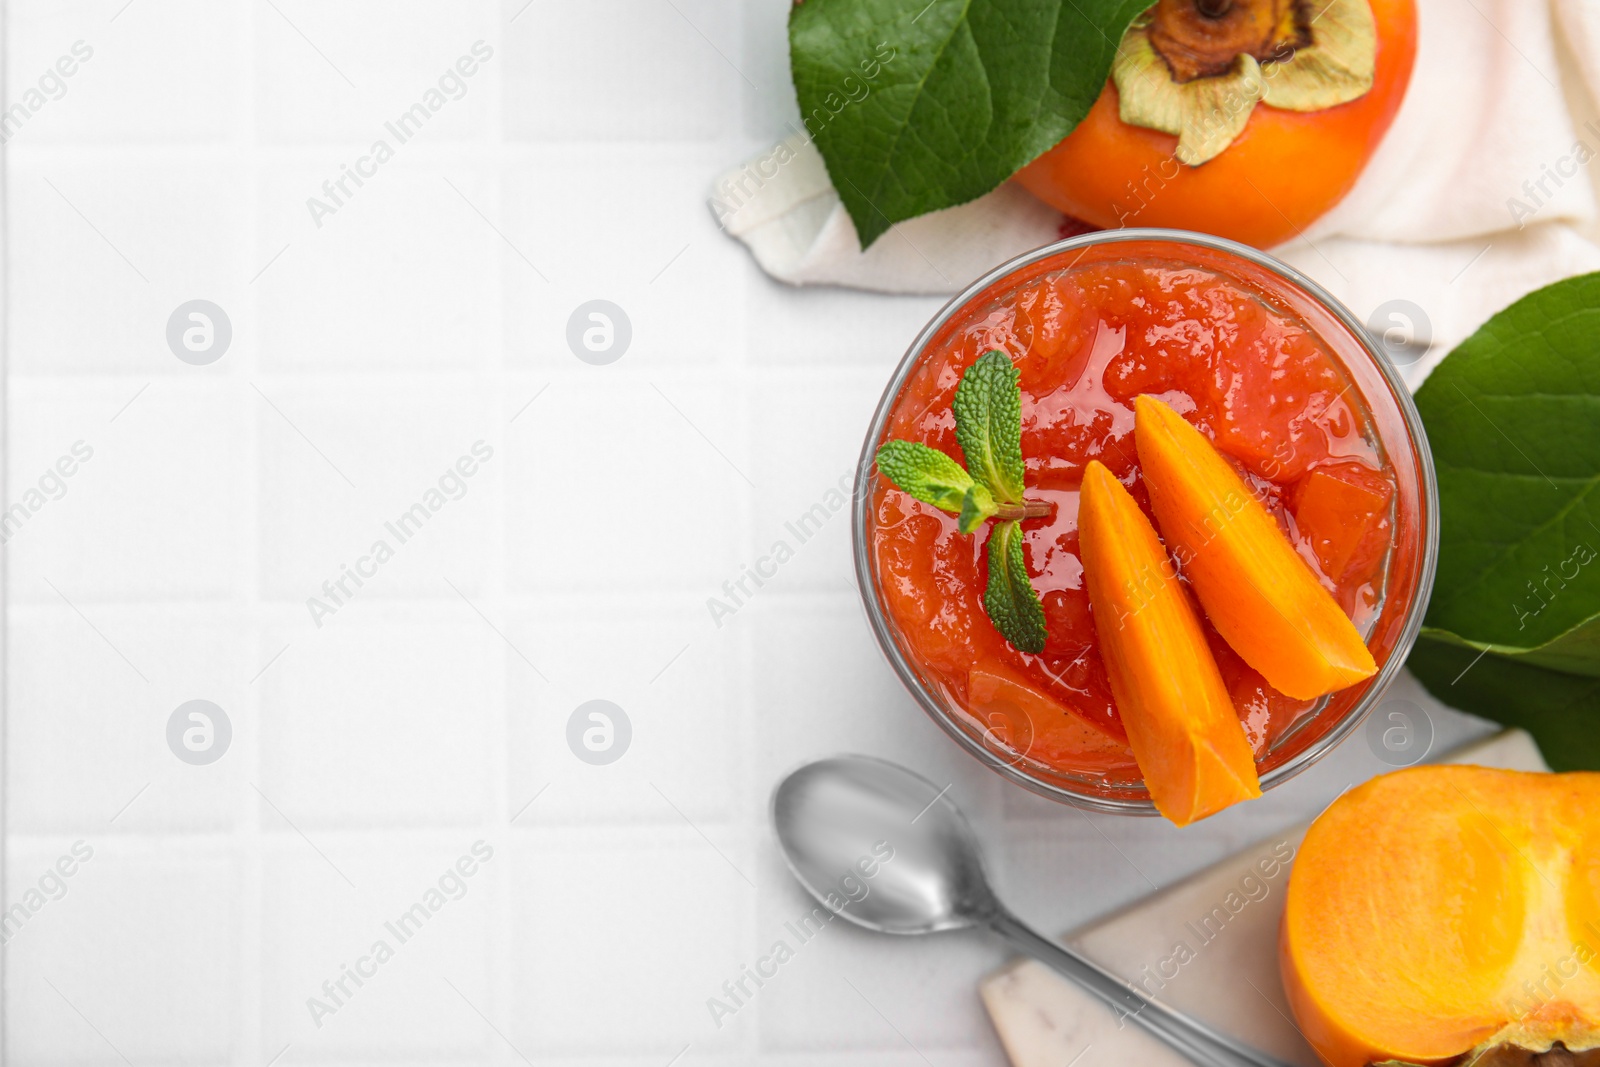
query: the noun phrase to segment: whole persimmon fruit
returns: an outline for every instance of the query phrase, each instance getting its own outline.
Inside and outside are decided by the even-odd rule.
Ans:
[[[1083,121],[1064,140],[1019,172],[1017,178],[1030,192],[1061,211],[1098,227],[1159,226],[1203,231],[1266,248],[1297,236],[1348,193],[1392,122],[1408,85],[1416,50],[1415,0],[1160,0],[1128,29],[1106,87]]]

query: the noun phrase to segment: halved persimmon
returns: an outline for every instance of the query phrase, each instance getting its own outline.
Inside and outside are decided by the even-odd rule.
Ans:
[[[1392,772],[1346,792],[1315,821],[1304,839],[1290,877],[1280,938],[1282,980],[1298,1027],[1329,1067],[1366,1067],[1370,1064],[1447,1064],[1459,1067],[1576,1067],[1600,1062],[1600,773],[1542,774],[1462,766],[1431,766]]]

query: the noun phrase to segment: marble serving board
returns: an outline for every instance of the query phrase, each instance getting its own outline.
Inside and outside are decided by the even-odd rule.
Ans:
[[[1289,869],[1307,827],[1299,826],[1268,839],[1124,909],[1066,933],[1060,939],[1169,1004],[1290,1064],[1316,1067],[1318,1059],[1293,1023],[1278,977],[1277,940]],[[1189,1062],[1034,960],[1019,960],[981,981],[980,996],[1014,1067],[1182,1067]],[[1549,770],[1531,737],[1521,730],[1508,730],[1451,752],[1441,761],[1536,771]]]

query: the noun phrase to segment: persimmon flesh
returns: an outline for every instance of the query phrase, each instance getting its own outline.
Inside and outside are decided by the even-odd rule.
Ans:
[[[1135,397],[1136,424],[1135,435],[1144,480],[1162,535],[1180,563],[1210,621],[1229,645],[1277,691],[1297,699],[1314,699],[1362,681],[1377,672],[1375,661],[1355,626],[1230,463],[1203,434],[1170,407],[1152,396]]]
[[[1456,766],[1427,766],[1390,773],[1345,793],[1315,821],[1304,840],[1289,881],[1279,949],[1284,986],[1298,1026],[1329,1067],[1356,1067],[1393,1061],[1409,1064],[1587,1064],[1600,1061],[1600,776],[1598,773],[1541,774]]]
[[[1079,508],[1079,523],[1085,574],[1097,632],[1111,684],[1134,753],[1155,806],[1180,828],[1239,802],[1261,796],[1253,754],[1203,630],[1200,619],[1150,521],[1127,490],[1103,464],[1092,460],[1085,469]]]
[[[1266,249],[1296,237],[1347,195],[1389,128],[1405,94],[1416,52],[1417,17],[1414,0],[1369,0],[1377,35],[1371,87],[1359,98],[1317,111],[1294,111],[1256,103],[1241,133],[1219,155],[1195,167],[1178,161],[1175,135],[1123,122],[1118,88],[1109,81],[1087,116],[1063,141],[1017,173],[1017,180],[1033,194],[1068,215],[1102,228],[1150,226],[1198,230]],[[1198,16],[1155,22],[1151,37],[1176,76],[1208,68],[1195,55],[1220,47],[1203,34],[1212,0],[1163,0],[1154,14],[1166,7],[1197,8]],[[1250,17],[1258,24],[1273,25],[1285,0],[1238,0],[1226,5],[1230,18]],[[1225,44],[1268,63],[1286,47],[1282,38],[1264,37],[1254,44],[1229,35]]]

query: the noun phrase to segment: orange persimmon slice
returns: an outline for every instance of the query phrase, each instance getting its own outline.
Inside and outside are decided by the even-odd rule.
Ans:
[[[1079,503],[1080,550],[1096,629],[1113,694],[1137,762],[1157,809],[1181,827],[1260,793],[1253,754],[1194,609],[1152,525],[1122,484],[1099,461],[1091,461],[1085,472]]]
[[[1161,531],[1214,627],[1228,644],[1274,688],[1295,699],[1312,699],[1357,683],[1375,673],[1377,667],[1359,632],[1241,478],[1206,437],[1168,406],[1151,396],[1137,396],[1135,436],[1142,472]]]

